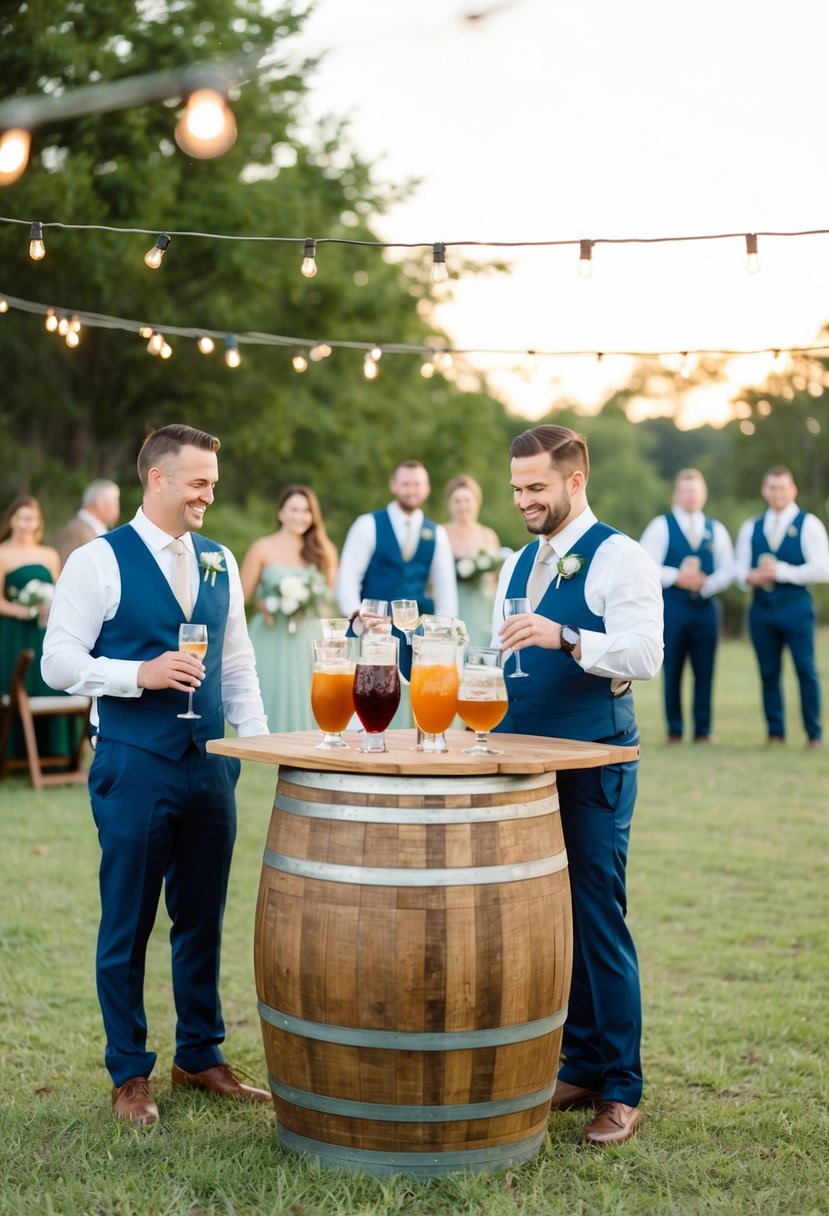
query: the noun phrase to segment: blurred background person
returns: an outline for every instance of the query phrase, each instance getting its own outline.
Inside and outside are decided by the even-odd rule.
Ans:
[[[117,524],[120,516],[120,490],[118,485],[110,480],[101,479],[91,482],[83,491],[81,508],[59,531],[55,542],[62,568],[71,552],[82,545],[114,528]]]
[[[455,561],[458,597],[458,616],[466,623],[470,646],[488,646],[491,638],[492,613],[497,582],[497,573],[502,561],[499,538],[493,529],[480,523],[478,517],[482,502],[481,487],[473,477],[463,474],[452,478],[447,484],[443,495],[451,518],[445,526]]]
[[[41,544],[44,528],[44,521],[39,501],[32,496],[20,495],[11,502],[0,521],[0,691],[7,693],[21,650],[31,649],[36,656],[26,675],[27,692],[33,696],[55,696],[54,691],[41,679],[40,666],[46,624],[56,582],[61,568],[57,549]],[[40,719],[35,723],[39,749],[44,756],[71,753],[76,742],[77,720],[56,717]],[[26,750],[19,722],[15,722],[7,746],[8,755],[15,758],[25,758]]]
[[[664,704],[669,744],[681,742],[683,733],[682,682],[686,662],[690,661],[694,681],[692,702],[693,738],[696,743],[709,743],[711,730],[713,677],[721,620],[721,605],[717,598],[734,580],[734,549],[729,535],[723,524],[703,513],[708,491],[703,474],[692,467],[680,470],[675,479],[672,511],[653,519],[642,534],[640,544],[659,567],[664,605],[664,651],[663,674]]]
[[[316,493],[304,484],[289,484],[281,490],[277,503],[278,530],[253,542],[242,563],[240,573],[246,602],[255,608],[249,627],[270,732],[316,729],[310,699],[313,668],[313,639],[321,637],[320,617],[335,615],[333,592],[338,566],[337,550],[327,535]]]

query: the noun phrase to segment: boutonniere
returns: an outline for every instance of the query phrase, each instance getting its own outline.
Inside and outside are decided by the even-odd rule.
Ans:
[[[435,538],[435,533],[432,529],[426,528],[422,528],[420,533],[421,539],[426,540],[431,540]]]
[[[222,573],[226,573],[226,568],[224,564],[224,553],[221,551],[205,551],[200,555],[199,562],[199,568],[204,571],[203,578],[205,583],[210,576],[211,586],[214,586],[217,574]]]
[[[787,530],[786,536],[793,538],[797,536],[797,531],[796,527],[792,526]]]
[[[584,557],[575,553],[571,553],[559,558],[555,568],[557,572],[556,588],[558,588],[562,578],[567,579],[580,572],[585,562]]]

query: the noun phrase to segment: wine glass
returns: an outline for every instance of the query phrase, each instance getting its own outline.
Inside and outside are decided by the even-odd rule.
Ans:
[[[367,633],[362,636],[360,657],[356,664],[353,683],[354,708],[365,732],[359,752],[386,752],[385,733],[399,705],[401,690],[398,666],[399,638],[390,634]]]
[[[418,730],[416,750],[430,752],[446,752],[448,748],[443,734],[451,725],[456,713],[459,678],[457,664],[457,645],[451,633],[442,634],[430,633],[412,638],[413,658],[410,681],[411,708]]]
[[[315,746],[320,749],[333,749],[347,747],[341,733],[347,726],[354,712],[353,691],[355,668],[355,651],[356,639],[330,638],[313,640],[314,660],[311,690],[311,703],[313,715],[324,736],[322,741]]]
[[[407,644],[411,645],[413,632],[417,627],[420,617],[417,601],[408,599],[391,600],[392,621],[396,628],[404,634]]]
[[[525,597],[519,598],[507,598],[504,602],[504,617],[506,618],[531,612],[530,600]],[[515,660],[515,670],[509,674],[509,678],[519,678],[526,677],[529,673],[524,672],[521,665],[520,652],[514,650]]]
[[[492,648],[469,648],[461,676],[458,697],[458,712],[466,725],[476,731],[476,741],[473,747],[461,749],[466,755],[494,755],[503,754],[502,750],[488,746],[488,733],[503,720],[508,708],[508,700],[501,662],[503,652]]]
[[[206,624],[182,623],[179,628],[179,651],[194,654],[203,661],[208,647],[208,633]],[[189,695],[187,712],[180,713],[176,716],[181,719],[199,719],[201,715],[193,712],[193,687],[189,691]]]

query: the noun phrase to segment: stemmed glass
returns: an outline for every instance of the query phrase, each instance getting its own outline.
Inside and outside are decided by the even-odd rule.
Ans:
[[[312,711],[317,724],[324,733],[323,740],[314,746],[320,749],[333,749],[347,747],[341,733],[347,726],[354,712],[353,693],[356,639],[338,638],[313,640],[314,660],[311,690],[311,701]]]
[[[398,667],[399,639],[391,634],[366,633],[361,637],[361,656],[356,664],[353,685],[354,708],[365,732],[359,752],[386,752],[385,732],[392,720],[400,702],[401,687]]]
[[[412,645],[412,633],[417,628],[420,617],[417,601],[408,599],[391,600],[392,621],[396,628],[404,634],[407,644]]]
[[[203,661],[208,647],[208,633],[206,624],[182,623],[179,628],[179,648],[181,652],[194,654]],[[201,715],[193,712],[193,687],[189,691],[188,710],[176,716],[181,719],[200,719]]]
[[[507,618],[531,612],[531,607],[529,599],[525,597],[519,598],[507,598],[504,602],[504,617]],[[515,659],[515,670],[509,674],[509,678],[518,678],[527,677],[529,673],[524,672],[521,665],[520,655],[520,651],[514,651]]]
[[[469,648],[461,676],[458,697],[458,711],[465,724],[476,732],[476,741],[473,747],[461,749],[466,755],[500,755],[503,751],[488,746],[488,733],[503,720],[508,708],[508,699],[501,666],[502,652],[492,648]]]

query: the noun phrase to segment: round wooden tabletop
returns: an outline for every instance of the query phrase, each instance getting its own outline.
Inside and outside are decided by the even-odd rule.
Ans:
[[[415,776],[496,774],[515,775],[595,767],[639,759],[639,746],[614,746],[556,738],[500,733],[490,736],[490,745],[503,750],[501,755],[473,756],[464,754],[462,749],[473,745],[474,734],[463,731],[447,731],[446,736],[449,752],[435,754],[415,750],[416,732],[411,729],[386,731],[387,752],[381,753],[362,753],[358,750],[363,736],[357,732],[344,732],[347,749],[319,749],[321,731],[306,731],[212,740],[207,743],[208,752],[262,763],[314,770]]]

